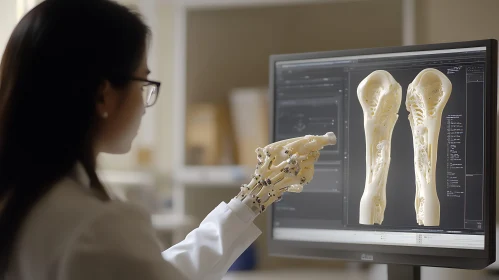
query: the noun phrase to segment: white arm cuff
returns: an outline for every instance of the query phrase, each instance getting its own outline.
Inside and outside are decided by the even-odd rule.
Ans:
[[[258,215],[258,214],[254,212],[244,203],[237,199],[233,199],[228,203],[228,207],[238,216],[239,220],[240,218],[243,222],[248,223],[253,222],[253,221]]]

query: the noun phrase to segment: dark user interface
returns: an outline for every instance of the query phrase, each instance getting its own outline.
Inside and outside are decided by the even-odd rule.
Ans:
[[[274,141],[311,134],[320,135],[330,131],[335,132],[339,144],[324,148],[315,167],[314,179],[300,194],[286,193],[281,201],[274,205],[273,226],[285,228],[340,229],[469,233],[483,234],[483,177],[485,68],[485,51],[469,51],[463,52],[430,54],[392,57],[355,57],[343,60],[312,60],[279,62],[275,64],[274,111]],[[386,185],[386,205],[382,224],[364,225],[359,223],[359,209],[361,197],[364,191],[366,175],[366,146],[363,111],[357,96],[357,88],[360,82],[375,70],[387,70],[402,87],[402,100],[391,140],[391,158]],[[408,86],[420,72],[427,68],[434,68],[445,74],[452,84],[452,91],[442,114],[438,143],[436,171],[436,188],[440,206],[440,226],[424,226],[417,223],[415,205],[416,192],[413,137],[405,104]]]

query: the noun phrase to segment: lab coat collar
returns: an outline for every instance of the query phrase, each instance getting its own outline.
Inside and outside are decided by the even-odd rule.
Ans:
[[[72,171],[70,176],[78,183],[84,187],[91,190],[92,191],[96,191],[92,189],[91,188],[91,182],[90,178],[83,165],[81,162],[77,162],[74,167]],[[103,186],[104,190],[106,193],[108,198],[112,200],[117,200],[119,199],[117,195],[110,188],[104,184]],[[101,197],[102,195],[98,190],[95,194],[95,195]]]
[[[84,186],[89,188],[90,186],[90,179],[82,163],[78,161],[75,165],[71,173],[71,177],[73,178],[79,183]]]

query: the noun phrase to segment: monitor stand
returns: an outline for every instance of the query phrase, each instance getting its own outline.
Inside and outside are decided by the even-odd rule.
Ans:
[[[387,279],[390,280],[396,280],[400,279],[409,280],[421,280],[421,270],[420,266],[402,265],[392,264],[388,264],[387,267]]]

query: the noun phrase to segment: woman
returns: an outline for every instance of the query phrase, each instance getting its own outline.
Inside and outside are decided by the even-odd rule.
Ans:
[[[234,199],[215,208],[185,240],[162,253],[148,214],[131,205],[111,199],[95,172],[96,158],[99,153],[123,154],[129,151],[146,107],[155,105],[160,83],[147,80],[149,72],[146,61],[149,30],[139,17],[124,7],[108,0],[46,0],[31,11],[18,23],[9,40],[2,59],[0,69],[0,272],[6,279],[95,279],[221,279],[232,263],[261,233],[252,221],[264,208],[250,209],[256,200],[241,199],[248,194],[245,189],[239,199]],[[275,201],[268,199],[266,205]]]

